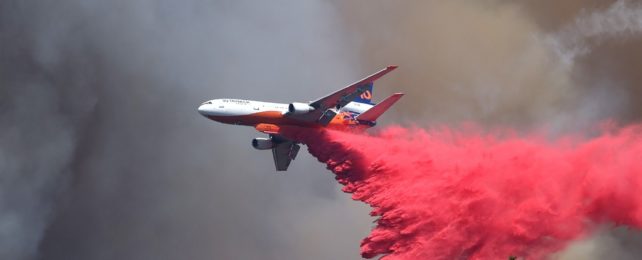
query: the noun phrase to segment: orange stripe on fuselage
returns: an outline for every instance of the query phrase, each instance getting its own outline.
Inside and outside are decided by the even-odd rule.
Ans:
[[[261,124],[288,125],[306,127],[322,127],[318,124],[313,122],[306,122],[286,117],[279,111],[264,111],[246,115],[228,116],[207,116],[212,120],[228,124],[254,126]],[[338,113],[331,121],[327,127],[330,128],[342,130],[349,128],[361,127],[368,128],[369,126],[357,124],[359,123],[354,120],[345,119],[345,113]]]
[[[211,119],[222,123],[243,125],[252,126],[262,123],[268,124],[283,125],[310,126],[314,125],[313,123],[305,122],[286,117],[279,111],[264,111],[246,115],[228,116],[207,116]]]

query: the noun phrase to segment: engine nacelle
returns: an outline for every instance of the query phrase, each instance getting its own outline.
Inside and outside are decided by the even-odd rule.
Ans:
[[[265,150],[272,149],[274,146],[275,145],[273,141],[269,138],[263,138],[257,137],[252,140],[252,145],[255,149],[260,150]]]
[[[305,114],[314,110],[315,108],[309,105],[310,104],[302,103],[295,102],[290,104],[289,103],[288,109],[289,113],[294,114]]]

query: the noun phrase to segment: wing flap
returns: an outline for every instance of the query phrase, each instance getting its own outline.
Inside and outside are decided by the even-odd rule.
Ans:
[[[290,165],[291,161],[295,159],[298,153],[300,146],[296,143],[290,140],[286,140],[275,145],[272,149],[273,156],[275,167],[277,171],[286,171]]]

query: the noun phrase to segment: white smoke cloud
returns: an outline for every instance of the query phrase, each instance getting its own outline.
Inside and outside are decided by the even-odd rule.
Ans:
[[[625,0],[619,0],[612,4],[605,10],[601,10],[585,11],[575,18],[573,22],[565,26],[549,37],[549,41],[553,48],[566,64],[572,64],[576,57],[589,54],[592,48],[604,41],[616,38],[626,38],[638,34],[642,31],[642,3]]]
[[[642,235],[638,232],[634,232],[623,227],[617,228],[606,228],[606,227],[588,237],[577,241],[570,245],[563,251],[557,254],[553,259],[564,260],[593,260],[610,259],[631,260],[638,259],[641,253],[640,246],[642,239]]]

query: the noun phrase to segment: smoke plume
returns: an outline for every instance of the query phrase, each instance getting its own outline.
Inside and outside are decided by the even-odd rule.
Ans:
[[[544,129],[549,136],[584,135],[598,122],[605,120],[636,124],[642,118],[641,95],[642,78],[639,69],[642,60],[639,15],[642,11],[638,1],[571,0],[567,1],[412,1],[395,2],[372,0],[364,1],[338,1],[342,18],[358,39],[360,60],[364,67],[374,68],[380,64],[397,63],[401,69],[376,84],[378,93],[405,92],[407,96],[390,111],[395,117],[384,118],[384,122],[404,122],[410,125],[456,124],[471,121],[483,128],[510,128],[519,133],[529,133],[536,129]],[[603,259],[605,255],[616,255],[635,260],[641,240],[640,232],[605,228],[594,234],[569,246],[559,257],[567,259]]]
[[[611,5],[605,10],[597,12],[582,12],[578,16],[571,24],[566,25],[550,36],[556,52],[567,63],[572,64],[575,57],[588,55],[594,46],[598,46],[610,39],[627,39],[642,32],[642,5],[638,3],[626,1],[617,1]]]
[[[329,131],[325,132],[294,131],[290,135],[308,144],[309,151],[335,173],[337,181],[343,185],[343,191],[351,193],[353,199],[365,202],[373,208],[371,215],[378,217],[377,225],[361,244],[362,256],[369,258],[382,254],[388,255],[383,259],[499,259],[517,256],[526,259],[545,259],[566,247],[571,241],[589,236],[602,224],[642,228],[642,202],[637,194],[642,185],[640,157],[642,153],[642,126],[631,126],[620,129],[606,128],[595,137],[571,136],[550,140],[538,135],[521,136],[510,130],[483,131],[474,126],[463,126],[456,130],[445,127],[426,130],[392,127],[372,136]]]
[[[588,127],[596,122],[610,118],[625,122],[634,122],[642,117],[637,99],[642,81],[636,69],[641,62],[638,47],[642,41],[639,21],[640,5],[633,1],[472,1],[423,1],[415,0],[399,2],[354,0],[337,2],[343,19],[358,38],[360,58],[365,67],[376,68],[380,64],[397,63],[401,69],[392,77],[384,79],[376,90],[386,93],[402,91],[408,94],[395,109],[397,118],[416,124],[475,122],[484,126],[506,125],[524,130],[545,125],[563,131],[572,131]]]

